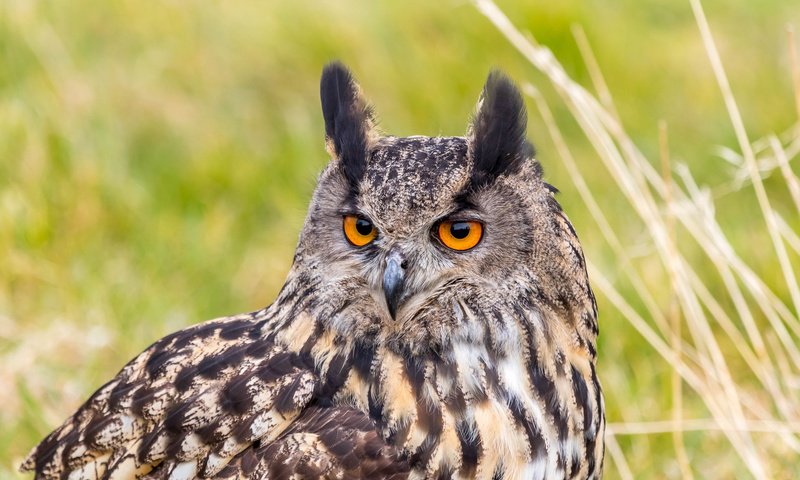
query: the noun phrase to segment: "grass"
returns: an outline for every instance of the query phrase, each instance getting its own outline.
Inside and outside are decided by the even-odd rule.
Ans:
[[[716,433],[723,434],[728,452],[720,449],[718,455],[735,453],[734,462],[742,465],[702,472],[703,477],[720,475],[725,478],[747,472],[758,479],[792,475],[800,445],[797,438],[800,416],[796,379],[800,294],[793,264],[800,249],[791,257],[779,226],[785,214],[796,219],[800,211],[800,201],[783,213],[773,208],[763,180],[755,147],[751,144],[700,1],[692,0],[691,5],[709,60],[724,101],[741,154],[732,155],[752,185],[736,187],[737,194],[752,189],[769,238],[758,243],[770,245],[778,265],[774,274],[784,280],[782,292],[792,300],[784,303],[749,267],[717,221],[714,199],[682,163],[674,166],[679,179],[673,179],[666,122],[660,125],[660,173],[628,136],[614,107],[613,100],[582,32],[575,31],[600,99],[570,79],[556,59],[531,36],[522,35],[491,0],[477,0],[479,9],[537,69],[548,77],[633,210],[625,222],[635,219],[647,236],[642,241],[650,251],[639,259],[631,256],[627,241],[619,236],[575,162],[544,99],[531,84],[527,89],[537,105],[584,201],[616,259],[624,264],[624,275],[646,307],[648,316],[641,316],[622,292],[624,283],[590,261],[589,268],[595,286],[659,355],[671,372],[671,418],[650,423],[625,421],[610,424],[608,439],[609,454],[620,477],[635,478],[630,455],[621,448],[619,435],[664,433],[672,435],[675,459],[682,477],[692,477],[702,465],[697,448],[687,448],[687,429],[707,440]],[[780,169],[788,190],[796,200],[798,178],[789,167],[786,149],[800,138],[797,125],[784,142],[772,135],[762,163],[772,161],[771,169]],[[713,295],[709,287],[711,277],[723,283],[722,297]],[[698,422],[685,414],[705,409],[711,418]],[[670,298],[660,307],[657,297],[667,292]],[[655,276],[656,284],[642,279],[646,273]],[[789,58],[795,70],[799,58]],[[716,451],[703,447],[703,456]],[[796,98],[800,99],[800,88],[795,89]]]
[[[0,477],[15,477],[15,466],[28,449],[131,357],[163,334],[211,317],[255,309],[270,302],[284,278],[316,174],[325,162],[317,90],[320,66],[336,57],[351,65],[380,114],[384,129],[395,134],[461,135],[487,71],[496,65],[511,73],[529,95],[530,129],[549,180],[561,189],[560,199],[582,239],[601,312],[600,367],[610,425],[607,478],[793,478],[800,475],[800,322],[796,272],[800,271],[800,193],[796,161],[800,146],[800,80],[785,25],[800,25],[800,9],[791,2],[704,2],[705,16],[697,2],[567,1],[552,5],[491,2],[222,2],[36,2],[17,0],[0,5],[0,385]]]

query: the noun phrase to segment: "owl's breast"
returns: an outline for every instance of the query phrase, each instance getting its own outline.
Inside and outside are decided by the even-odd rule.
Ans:
[[[524,355],[499,358],[490,354],[484,347],[471,344],[455,344],[451,353],[439,357],[419,358],[392,351],[387,348],[376,348],[369,369],[353,370],[336,397],[336,402],[360,407],[373,418],[385,439],[400,449],[412,467],[412,478],[592,478],[598,473],[603,451],[596,440],[602,436],[602,407],[598,387],[590,386],[592,380],[566,362],[558,369],[551,369],[557,360],[531,363]]]

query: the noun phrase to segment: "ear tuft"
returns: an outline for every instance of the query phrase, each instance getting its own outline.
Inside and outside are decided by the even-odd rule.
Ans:
[[[320,84],[320,94],[326,134],[326,143],[330,154],[341,162],[341,166],[352,187],[356,188],[365,171],[370,140],[374,126],[372,110],[361,94],[360,88],[347,68],[340,62],[334,61],[324,67]]]
[[[472,185],[478,186],[488,183],[501,175],[513,174],[521,168],[523,162],[533,157],[533,147],[526,139],[527,118],[523,98],[514,84],[509,78],[499,71],[493,71],[489,74],[478,104],[477,111],[472,121],[467,134],[470,156],[473,161]]]

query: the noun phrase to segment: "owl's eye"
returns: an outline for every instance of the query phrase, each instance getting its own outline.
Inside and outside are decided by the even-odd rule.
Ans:
[[[479,221],[444,221],[439,224],[437,231],[439,240],[447,247],[453,250],[460,251],[466,251],[476,246],[482,238],[483,226]]]
[[[354,215],[344,215],[343,229],[347,240],[352,244],[357,247],[365,246],[374,240],[377,235],[377,230],[374,226],[371,221]]]

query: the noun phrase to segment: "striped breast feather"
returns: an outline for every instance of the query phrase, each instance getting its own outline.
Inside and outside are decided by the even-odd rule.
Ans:
[[[34,471],[37,478],[116,479],[139,478],[180,478],[213,477],[230,465],[249,465],[247,451],[277,439],[300,414],[320,386],[311,359],[276,344],[262,332],[265,312],[213,320],[175,333],[157,342],[127,364],[118,375],[98,390],[77,412],[33,449],[21,467],[22,471]]]

